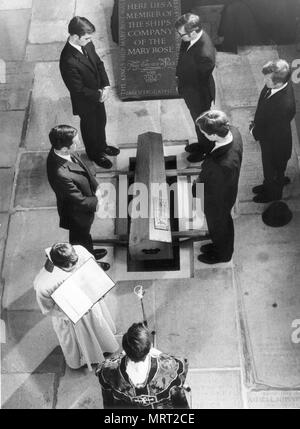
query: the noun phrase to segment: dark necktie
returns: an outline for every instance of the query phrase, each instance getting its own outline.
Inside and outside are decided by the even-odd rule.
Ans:
[[[71,155],[71,161],[76,164],[80,166],[84,171],[86,174],[87,172],[85,165],[81,162],[81,160],[77,158],[73,155]]]
[[[84,55],[88,60],[89,58],[88,53],[87,52],[85,48],[85,47],[82,46],[81,49],[82,47],[82,51]]]
[[[78,159],[73,155],[71,155],[71,158],[72,162],[78,165],[84,169],[85,171],[85,169],[83,165],[79,159]]]
[[[88,61],[91,66],[93,67],[95,73],[95,70],[96,72],[94,62],[91,60],[89,56],[85,47],[82,47],[82,51],[85,57]]]
[[[269,88],[266,92],[264,98],[267,99],[271,94],[271,89]]]
[[[90,175],[86,167],[81,161],[78,157],[77,159],[74,155],[71,155],[71,158],[72,162],[78,165],[82,168],[83,172],[84,175],[88,177],[87,178],[90,184],[92,191],[93,189],[93,183],[92,183]]]

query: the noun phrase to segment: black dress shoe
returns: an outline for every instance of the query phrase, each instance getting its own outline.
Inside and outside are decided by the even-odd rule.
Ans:
[[[260,194],[264,192],[265,190],[265,188],[263,184],[261,185],[259,185],[252,188],[252,192],[256,194]],[[286,176],[284,178],[284,186],[285,186],[291,183],[290,177]]]
[[[193,153],[199,151],[200,147],[199,143],[191,143],[193,144],[189,144],[185,147],[185,151],[189,153]]]
[[[263,193],[259,194],[258,193],[255,197],[254,195],[253,201],[256,203],[266,203],[278,200],[280,200],[280,198],[272,198],[268,196]]]
[[[93,161],[99,166],[105,169],[109,169],[113,166],[112,165],[111,161],[104,156],[100,157],[96,160]]]
[[[103,271],[108,271],[110,268],[110,264],[108,263],[102,262],[98,262],[98,265],[101,266],[99,267],[103,269]]]
[[[210,254],[206,253],[198,256],[198,260],[203,263],[207,264],[211,264],[224,263],[228,262],[232,259],[230,258],[221,258],[214,254]]]
[[[107,250],[105,249],[97,249],[93,251],[93,254],[95,258],[97,261],[102,259],[103,258],[107,255]]]
[[[203,253],[211,253],[215,251],[216,247],[213,243],[209,243],[207,244],[206,244],[200,247],[200,251]]]
[[[265,189],[264,185],[259,185],[257,186],[256,186],[252,188],[252,192],[255,194],[259,194],[263,193]]]
[[[195,154],[195,152],[193,153],[187,157],[188,162],[193,163],[200,162],[204,160],[205,156],[206,155],[201,152],[200,153],[196,152]]]
[[[104,154],[109,156],[113,156],[113,157],[118,155],[120,154],[120,150],[118,148],[111,146],[106,146],[105,151],[104,149]]]

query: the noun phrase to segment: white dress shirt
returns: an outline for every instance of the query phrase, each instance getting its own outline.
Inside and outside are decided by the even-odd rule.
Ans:
[[[224,141],[220,143],[218,143],[216,142],[214,147],[211,152],[211,153],[216,150],[219,149],[219,148],[229,144],[232,143],[233,139],[233,136],[231,132],[230,131],[226,137],[225,135]]]
[[[273,95],[282,90],[289,84],[287,83],[285,83],[282,87],[275,89],[271,89],[271,93],[268,98],[271,98]]]
[[[55,150],[54,149],[55,154],[60,157],[70,162],[73,162],[71,158],[71,155],[64,155],[60,154]]]
[[[201,38],[203,34],[203,30],[202,29],[195,39],[191,40],[190,43],[189,47],[186,49],[188,50]]]
[[[68,43],[76,49],[83,55],[84,55],[82,49],[80,48],[82,47],[74,44],[69,40]]]
[[[150,371],[151,361],[151,356],[156,357],[160,355],[161,353],[160,351],[154,348],[151,348],[151,349],[144,361],[138,362],[134,362],[132,361],[128,358],[126,369],[126,373],[127,373],[131,381],[136,387],[140,385],[143,385],[147,379]]]

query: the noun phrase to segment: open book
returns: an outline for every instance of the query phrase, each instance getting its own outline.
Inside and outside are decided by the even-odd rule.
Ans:
[[[75,324],[102,298],[116,285],[110,278],[98,265],[92,256],[79,268],[66,279],[55,291],[51,296],[54,301],[71,320]]]

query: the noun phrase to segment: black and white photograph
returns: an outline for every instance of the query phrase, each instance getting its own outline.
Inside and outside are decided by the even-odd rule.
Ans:
[[[0,386],[0,408],[4,410],[99,410],[103,423],[136,424],[200,423],[197,410],[300,409],[300,0],[0,0]]]

